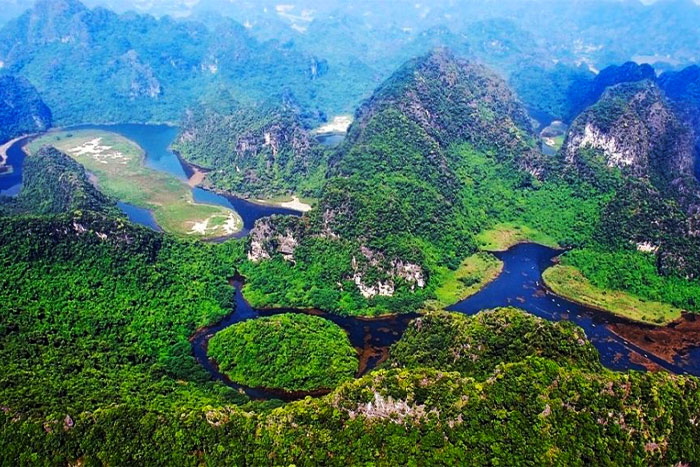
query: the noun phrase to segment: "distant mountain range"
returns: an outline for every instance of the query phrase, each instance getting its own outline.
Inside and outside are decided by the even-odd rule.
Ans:
[[[21,76],[31,81],[52,111],[57,124],[135,121],[179,122],[184,110],[225,88],[240,102],[251,104],[292,97],[307,111],[317,112],[319,121],[330,115],[350,112],[403,62],[445,45],[456,53],[484,63],[509,80],[533,114],[541,120],[556,118],[570,120],[591,102],[578,102],[564,90],[571,85],[575,90],[592,79],[593,71],[630,60],[653,63],[659,72],[699,61],[700,39],[694,30],[700,22],[700,8],[690,0],[667,0],[648,7],[634,1],[616,2],[601,0],[571,3],[543,1],[464,2],[455,16],[453,4],[445,0],[419,6],[411,2],[352,2],[352,6],[334,2],[308,2],[304,5],[203,0],[196,2],[105,3],[121,11],[132,7],[157,14],[191,14],[187,19],[159,18],[133,13],[118,14],[100,7],[90,9],[77,0],[38,0],[30,10],[15,18],[22,6],[15,0],[3,12],[8,19],[0,31],[0,72]],[[92,1],[88,5],[106,4]]]

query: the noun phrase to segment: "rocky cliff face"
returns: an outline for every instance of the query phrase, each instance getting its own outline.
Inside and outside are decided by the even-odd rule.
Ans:
[[[51,111],[44,103],[34,87],[26,79],[9,75],[0,77],[0,103],[2,107],[0,114],[0,144],[24,134],[28,134],[46,130],[51,126],[52,118]]]
[[[322,151],[318,144],[303,125],[300,116],[294,108],[284,105],[258,107],[248,107],[238,106],[226,113],[201,109],[189,111],[186,116],[181,134],[175,147],[185,159],[193,163],[213,170],[207,181],[214,187],[247,196],[269,196],[299,192],[304,181],[320,168],[324,161]]]
[[[664,91],[668,99],[673,102],[678,113],[693,126],[695,133],[696,159],[696,178],[700,179],[700,66],[694,65],[677,72],[668,72],[664,73],[660,76],[658,81],[659,85]]]
[[[664,189],[680,183],[684,179],[693,175],[695,165],[693,128],[680,119],[657,85],[649,81],[637,83],[626,83],[609,88],[597,103],[588,109],[575,120],[568,134],[563,147],[564,158],[569,165],[580,165],[583,150],[590,149],[601,153],[608,167],[620,169],[623,175],[648,180],[654,185]]]
[[[394,258],[390,260],[382,253],[361,245],[351,258],[349,267],[343,280],[353,282],[362,296],[367,299],[393,296],[396,290],[398,281],[405,283],[412,290],[425,287],[426,283],[425,274],[420,265]],[[329,233],[315,231],[309,224],[308,219],[284,216],[271,216],[257,221],[248,238],[247,256],[250,261],[257,262],[269,260],[277,256],[296,265],[295,253],[301,242],[310,238],[328,239],[333,237]]]
[[[604,182],[617,193],[603,213],[597,235],[605,244],[623,248],[631,247],[656,256],[658,270],[665,274],[678,274],[690,278],[697,278],[700,261],[700,185],[694,175],[697,169],[696,146],[697,137],[692,121],[679,105],[668,98],[654,81],[643,81],[636,83],[624,83],[607,89],[598,102],[581,114],[573,123],[562,148],[562,155],[566,165],[573,168],[584,178],[610,175],[596,166],[618,170],[621,176],[615,183]]]

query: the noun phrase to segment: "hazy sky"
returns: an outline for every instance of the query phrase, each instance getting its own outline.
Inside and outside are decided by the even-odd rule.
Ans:
[[[167,12],[168,14],[179,15],[187,14],[191,9],[204,0],[83,0],[84,3],[91,6],[102,5],[118,11],[122,11],[130,9],[157,13],[161,14]],[[217,0],[218,2],[231,4],[242,3],[260,3],[262,9],[262,5],[277,5],[294,4],[303,9],[308,3],[318,3],[318,1],[292,0],[265,0],[256,2],[248,0]],[[7,3],[23,4],[28,5],[32,4],[34,0],[0,0],[0,4]],[[353,0],[335,0],[336,3],[345,4],[351,4]],[[639,0],[647,4],[664,0]],[[322,3],[330,4],[334,3],[334,0],[327,0]],[[390,2],[396,0],[375,0],[379,2]],[[694,0],[696,3],[700,4],[700,0]],[[482,0],[466,0],[481,2]]]

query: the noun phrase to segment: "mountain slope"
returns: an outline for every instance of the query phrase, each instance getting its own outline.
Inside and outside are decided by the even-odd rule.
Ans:
[[[666,188],[681,178],[692,176],[694,168],[694,136],[691,128],[677,116],[656,84],[650,81],[622,84],[608,89],[601,99],[578,117],[573,124],[563,146],[566,162],[574,164],[581,163],[577,159],[582,149],[589,148],[602,152],[606,166],[619,168],[623,174],[648,180],[659,188]]]
[[[114,122],[178,121],[183,111],[214,87],[224,84],[241,100],[253,101],[267,99],[289,89],[308,107],[316,106],[314,91],[325,83],[317,59],[275,42],[260,43],[251,37],[243,26],[229,19],[222,19],[210,28],[195,21],[175,20],[167,16],[159,19],[130,13],[119,15],[102,8],[89,9],[76,0],[40,0],[33,8],[0,29],[0,60],[4,69],[26,78],[35,85],[53,112],[56,122],[62,125],[81,123]]]
[[[3,110],[0,114],[0,144],[24,134],[28,134],[46,130],[51,126],[52,118],[51,111],[44,103],[34,87],[24,78],[8,75],[0,76],[0,101],[3,105]]]
[[[664,94],[654,82],[642,81],[635,83],[627,83],[608,88],[598,102],[581,114],[573,123],[562,148],[563,160],[581,177],[595,183],[614,187],[617,196],[605,208],[596,238],[603,250],[617,252],[638,250],[642,263],[644,254],[653,256],[656,270],[663,275],[697,279],[700,266],[700,230],[698,226],[698,214],[700,210],[700,184],[694,176],[697,162],[694,129],[686,117]],[[600,262],[601,271],[594,271],[586,264],[589,274],[599,276],[599,284],[621,284],[614,278],[617,265],[614,261],[607,266]],[[629,280],[625,287],[640,289],[640,282],[658,287],[662,280],[651,276],[643,281]],[[620,253],[615,261],[623,262],[624,254]],[[681,306],[695,307],[691,300]]]
[[[259,306],[313,306],[342,313],[405,312],[416,308],[431,295],[446,267],[457,268],[465,257],[476,250],[475,234],[499,221],[524,216],[539,223],[543,221],[526,199],[537,195],[552,203],[552,196],[588,209],[597,199],[579,201],[577,196],[565,195],[552,185],[538,192],[539,180],[549,163],[534,148],[534,138],[526,113],[503,82],[484,68],[459,59],[439,49],[402,67],[362,105],[344,143],[331,158],[327,179],[315,209],[305,218],[292,220],[274,219],[260,221],[249,239],[249,258],[255,263],[244,268],[249,299]],[[561,238],[569,237],[568,220],[554,227]],[[314,284],[310,289],[299,290],[301,283]]]
[[[206,183],[211,187],[248,197],[253,196],[263,198],[292,194],[313,195],[325,174],[326,158],[323,150],[303,124],[299,109],[290,104],[266,104],[254,107],[233,104],[227,109],[215,110],[209,107],[198,107],[187,112],[182,127],[182,131],[174,147],[184,159],[198,166],[212,170],[207,174]]]
[[[93,211],[115,215],[120,215],[114,200],[110,199],[97,189],[90,181],[84,167],[65,154],[51,147],[45,147],[25,159],[24,165],[21,191],[16,198],[0,198],[0,214],[4,210],[10,213],[53,214],[59,214],[77,211]]]

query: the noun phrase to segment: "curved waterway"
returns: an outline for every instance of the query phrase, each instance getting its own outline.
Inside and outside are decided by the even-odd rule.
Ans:
[[[183,181],[188,181],[196,169],[180,159],[170,148],[180,130],[176,127],[165,125],[137,124],[117,124],[115,125],[83,125],[69,128],[65,130],[101,130],[119,134],[139,145],[145,151],[145,164],[150,168],[170,174]],[[275,214],[286,215],[301,215],[301,212],[291,209],[252,202],[232,195],[220,194],[195,186],[192,190],[194,200],[200,203],[218,205],[235,210],[243,220],[243,229],[229,238],[239,238],[247,235],[253,227],[256,220]],[[22,168],[25,156],[23,148],[32,137],[20,139],[7,150],[8,162],[14,169],[12,174],[0,175],[0,195],[15,196],[21,188]],[[120,201],[118,205],[131,221],[156,230],[160,230],[152,214],[149,210]]]
[[[377,319],[342,316],[317,310],[281,309],[259,310],[251,307],[242,294],[242,280],[232,280],[235,290],[235,311],[216,324],[199,330],[191,339],[192,350],[196,361],[211,374],[212,378],[234,388],[242,391],[254,399],[271,399],[294,400],[310,395],[322,395],[330,391],[324,390],[305,392],[292,392],[263,388],[252,388],[233,382],[224,374],[220,372],[215,362],[209,359],[207,352],[209,340],[217,333],[235,324],[252,319],[286,313],[296,313],[316,315],[329,320],[345,330],[352,345],[357,351],[359,363],[356,377],[361,376],[388,358],[389,347],[400,338],[411,320],[419,316],[418,314],[394,315]]]
[[[674,373],[688,373],[700,376],[700,346],[686,349],[683,354],[672,360],[660,358],[611,330],[621,326],[630,327],[638,333],[647,334],[657,332],[659,328],[632,322],[598,310],[579,305],[559,297],[547,290],[542,281],[542,272],[553,264],[553,259],[562,252],[537,244],[519,244],[506,251],[494,254],[505,263],[502,273],[478,293],[448,308],[449,311],[473,315],[484,309],[509,306],[514,306],[551,321],[569,320],[583,328],[588,338],[598,350],[602,364],[613,370],[642,370],[661,367]],[[339,316],[312,310],[279,309],[266,311],[253,309],[246,301],[242,294],[240,281],[235,281],[235,311],[218,324],[201,330],[192,337],[192,347],[195,358],[215,379],[243,391],[252,398],[261,399],[279,398],[285,400],[291,400],[310,395],[321,395],[328,391],[293,393],[257,388],[249,388],[233,382],[218,370],[215,363],[208,358],[207,349],[209,339],[218,332],[239,322],[260,317],[289,312],[316,314],[334,322],[346,331],[353,346],[357,349],[360,360],[357,376],[361,376],[385,360],[390,346],[399,340],[411,320],[420,315],[414,314],[393,316],[375,319]]]

